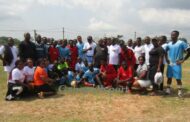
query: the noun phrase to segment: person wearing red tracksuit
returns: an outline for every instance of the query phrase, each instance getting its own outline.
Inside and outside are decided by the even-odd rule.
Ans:
[[[75,69],[75,65],[77,62],[78,52],[78,48],[74,45],[74,41],[72,40],[69,41],[69,46],[68,44],[67,49],[68,47],[71,53],[70,56],[70,60],[71,60],[69,64],[71,69],[74,71]]]

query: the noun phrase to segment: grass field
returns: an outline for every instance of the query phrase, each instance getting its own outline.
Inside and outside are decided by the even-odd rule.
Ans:
[[[190,121],[190,83],[189,76],[190,72],[189,69],[190,65],[190,61],[187,61],[183,66],[183,83],[185,94],[185,98],[181,99],[177,98],[176,93],[170,96],[141,96],[137,94],[132,95],[124,94],[119,91],[106,91],[101,89],[89,88],[71,89],[67,89],[58,93],[58,95],[45,99],[37,99],[36,97],[28,98],[23,100],[11,102],[6,102],[4,99],[6,91],[6,74],[3,70],[3,66],[0,66],[0,116],[0,121],[3,122],[52,122],[60,122],[64,121],[69,122],[109,122],[107,121],[115,122],[138,121],[150,122],[148,121],[163,122],[176,122],[180,121],[183,122]],[[173,86],[176,90],[176,82],[174,81]]]

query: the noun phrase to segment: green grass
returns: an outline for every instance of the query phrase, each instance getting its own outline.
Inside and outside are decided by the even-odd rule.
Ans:
[[[123,121],[143,121],[147,122],[151,121],[163,121],[167,122],[180,121],[190,121],[190,103],[190,88],[189,77],[190,71],[188,70],[190,65],[190,61],[187,61],[183,66],[183,84],[185,91],[185,99],[181,99],[177,98],[176,93],[170,96],[141,96],[137,94],[132,95],[124,94],[119,91],[114,91],[106,90],[91,88],[83,88],[77,89],[67,88],[63,91],[59,91],[58,95],[45,99],[39,99],[35,97],[30,98],[12,102],[6,102],[4,99],[6,91],[6,74],[3,70],[3,66],[0,66],[0,90],[1,88],[0,97],[0,121],[5,122],[28,122],[32,121],[47,122],[81,122],[88,121],[86,122],[116,121],[114,122]],[[173,80],[173,88],[176,89],[176,82],[177,81]]]

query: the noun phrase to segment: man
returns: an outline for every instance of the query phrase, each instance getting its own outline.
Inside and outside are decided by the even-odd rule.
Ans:
[[[98,68],[94,68],[92,63],[91,65],[90,63],[89,68],[84,74],[82,79],[84,82],[84,84],[85,86],[94,87],[98,84],[101,86],[102,86],[102,83],[98,80],[97,76],[98,77],[97,75],[99,74],[99,69]]]
[[[59,53],[60,58],[62,59],[63,58],[67,60],[70,59],[70,51],[68,47],[67,46],[67,41],[66,38],[63,42],[62,46],[60,46],[58,47]]]
[[[56,47],[57,43],[57,41],[52,42],[54,43],[49,47],[49,56],[51,63],[54,63],[54,61],[58,60],[59,55],[59,51]]]
[[[125,93],[127,89],[127,92],[131,93],[132,87],[133,82],[134,82],[133,76],[134,72],[133,74],[133,69],[130,67],[126,65],[128,64],[124,61],[123,61],[121,66],[118,70],[117,78],[116,79],[115,78],[116,86],[121,86],[125,89],[123,89]]]
[[[12,70],[15,66],[15,63],[17,59],[18,51],[17,47],[15,45],[14,47],[14,42],[13,38],[9,37],[11,38],[8,38],[8,42],[7,45],[5,45],[1,46],[0,51],[0,59],[3,61],[4,71],[8,73],[7,77],[8,76],[9,78],[9,75]]]
[[[45,58],[46,56],[46,51],[45,46],[42,42],[41,37],[40,35],[37,35],[36,40],[37,41],[36,46],[36,58],[37,60],[41,58]]]
[[[29,33],[25,33],[24,36],[24,41],[22,41],[19,45],[19,56],[22,61],[26,62],[27,59],[30,58],[34,61],[36,60],[36,48],[34,43],[30,41],[30,37],[31,38]]]
[[[154,46],[152,45],[154,44],[150,43],[150,39],[151,40],[149,36],[147,36],[147,38],[146,36],[144,40],[145,40],[144,50],[145,52],[145,62],[148,67],[150,65],[149,58],[149,54],[150,50],[152,50]]]
[[[84,44],[82,40],[82,37],[81,36],[77,36],[77,41],[78,41],[76,45],[78,49],[78,56],[82,59],[84,59],[84,55],[83,50]]]
[[[127,65],[132,67],[133,68],[135,66],[136,60],[135,56],[132,50],[130,49],[125,45],[121,45],[121,49],[120,60],[120,65],[123,61],[127,62]]]
[[[96,44],[97,43],[93,42],[93,40],[92,36],[88,36],[87,39],[88,42],[85,43],[83,48],[83,52],[86,54],[86,58],[88,62],[88,64],[92,64],[93,62],[94,50],[96,46]]]
[[[168,64],[167,71],[167,75],[168,79],[167,82],[167,86],[166,93],[169,94],[171,93],[171,89],[170,87],[172,82],[172,78],[175,78],[177,82],[178,88],[178,96],[181,97],[183,96],[182,91],[182,80],[181,82],[182,74],[182,65],[180,65],[189,58],[190,54],[190,48],[188,44],[180,40],[178,40],[179,35],[179,31],[176,31],[176,30],[171,33],[171,42],[169,42],[166,48],[166,50],[168,54],[168,59],[170,60],[167,60]],[[187,53],[185,57],[183,57],[183,54],[185,50]]]
[[[96,68],[100,68],[101,62],[101,60],[107,61],[108,51],[107,47],[104,43],[104,40],[100,39],[97,46],[96,47],[94,53],[94,65]]]
[[[70,39],[69,44],[71,44],[66,47],[69,48],[70,52],[70,56],[71,60],[70,63],[70,67],[72,70],[73,72],[75,69],[75,65],[77,62],[78,53],[78,49],[77,49],[76,45],[75,45],[73,40],[71,40]]]
[[[127,48],[132,50],[133,52],[133,40],[131,39],[129,39],[127,43]]]
[[[116,39],[113,39],[112,41],[112,45],[110,46],[108,51],[109,55],[109,64],[115,65],[114,66],[116,70],[117,70],[117,69],[119,65],[119,58],[121,51],[121,50],[120,46],[116,44]]]

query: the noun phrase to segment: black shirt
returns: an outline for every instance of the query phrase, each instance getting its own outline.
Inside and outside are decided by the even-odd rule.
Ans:
[[[34,55],[36,55],[36,51],[35,44],[32,42],[28,42],[22,41],[19,45],[19,55],[21,60],[26,61],[27,58],[29,58],[33,59],[34,62],[36,60],[36,56]]]
[[[149,61],[151,66],[155,65],[158,66],[159,62],[159,60],[160,56],[164,56],[164,52],[165,53],[163,48],[161,47],[154,47],[149,53],[150,56]]]

